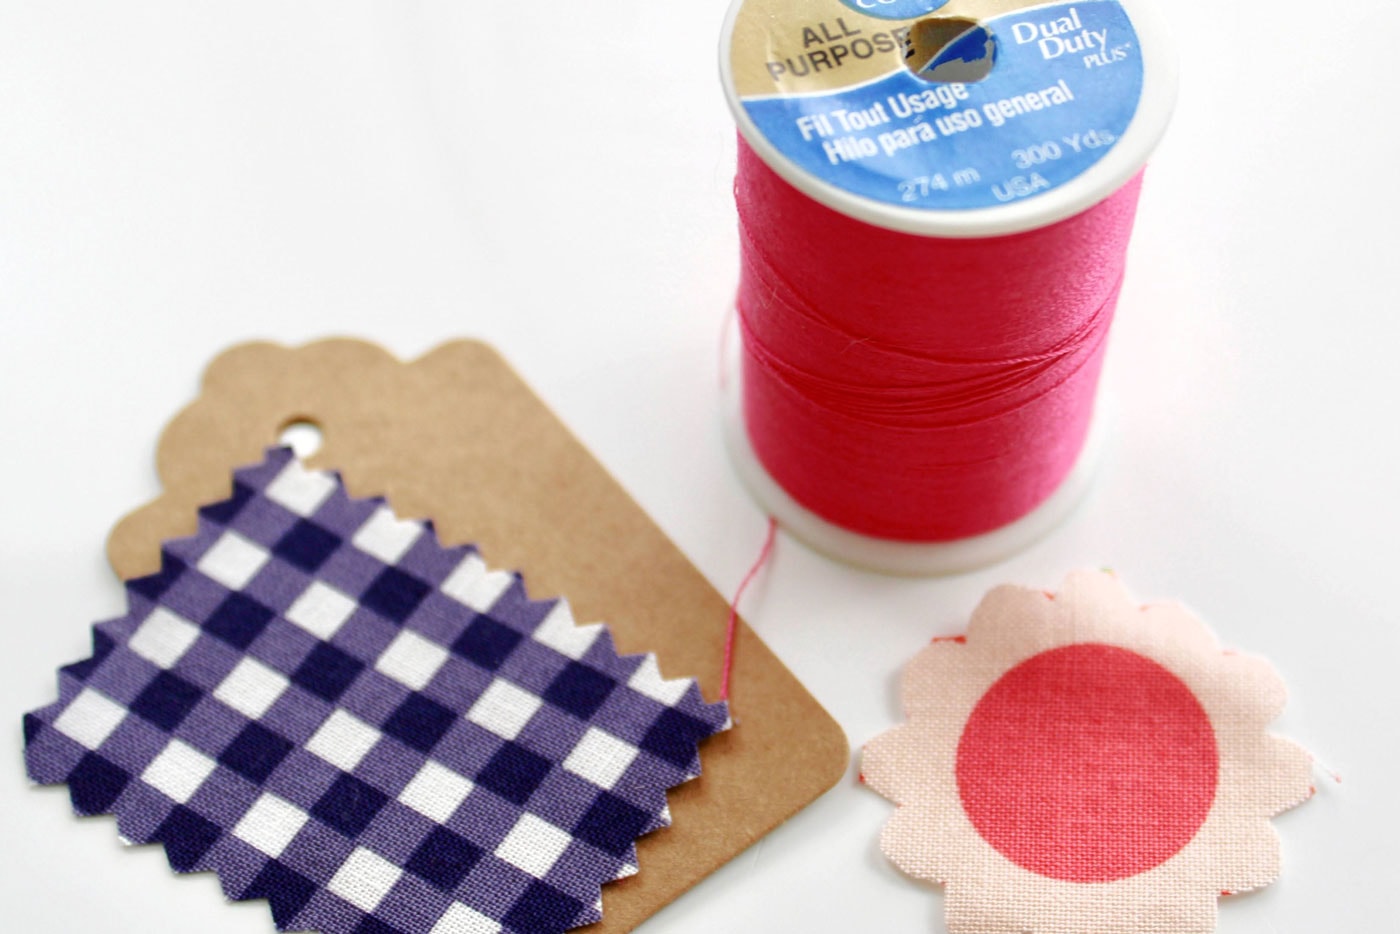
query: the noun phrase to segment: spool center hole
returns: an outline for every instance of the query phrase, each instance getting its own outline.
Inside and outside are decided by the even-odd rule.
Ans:
[[[987,78],[994,66],[996,55],[996,39],[987,27],[970,18],[953,16],[943,17],[931,16],[918,21],[910,28],[905,56],[905,65],[917,78],[934,83],[973,83]]]

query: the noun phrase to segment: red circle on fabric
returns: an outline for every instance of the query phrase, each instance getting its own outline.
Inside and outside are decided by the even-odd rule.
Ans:
[[[979,700],[963,730],[957,751],[956,776],[963,808],[981,836],[1015,864],[1045,877],[1074,882],[1106,882],[1139,874],[1168,860],[1196,835],[1214,800],[1219,764],[1213,728],[1198,699],[1178,677],[1153,660],[1116,646],[1084,642],[1043,652],[1007,671]]]

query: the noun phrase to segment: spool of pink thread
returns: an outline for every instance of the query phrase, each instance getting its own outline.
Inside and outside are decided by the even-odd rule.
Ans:
[[[756,498],[785,528],[815,547],[852,563],[898,573],[944,573],[996,561],[1043,535],[1067,514],[1089,484],[1095,460],[1094,398],[1124,268],[1144,163],[1165,129],[1175,97],[1175,70],[1159,25],[1142,0],[1078,0],[1046,6],[1023,0],[955,0],[956,16],[939,0],[737,0],[726,23],[720,57],[725,89],[741,133],[736,186],[743,261],[737,304],[741,341],[731,367],[728,440],[741,474]]]

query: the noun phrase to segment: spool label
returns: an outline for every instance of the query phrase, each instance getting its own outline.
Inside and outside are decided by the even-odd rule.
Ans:
[[[930,210],[980,209],[1034,197],[1068,183],[1100,160],[1122,137],[1136,113],[1143,88],[1143,59],[1133,24],[1118,0],[1083,0],[1046,4],[1015,0],[746,0],[736,17],[729,54],[735,94],[756,128],[786,159],[805,172],[850,193],[887,204]]]

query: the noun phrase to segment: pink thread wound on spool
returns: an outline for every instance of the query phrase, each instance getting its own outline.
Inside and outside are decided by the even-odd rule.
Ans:
[[[734,0],[722,35],[720,62],[724,88],[740,134],[737,194],[743,268],[738,296],[743,386],[731,401],[727,438],[739,474],[766,510],[813,547],[862,565],[903,574],[966,570],[1006,556],[1040,536],[1068,513],[1092,475],[1096,432],[1090,431],[1094,399],[1146,160],[1164,131],[1175,99],[1175,64],[1150,0],[967,0],[949,14],[942,0],[896,0],[868,5],[839,0]]]
[[[775,480],[799,503],[838,526],[879,538],[928,542],[957,540],[992,530],[1026,515],[1053,493],[1073,466],[1084,443],[1141,183],[1141,173],[1101,203],[1050,226],[1006,236],[975,239],[923,237],[869,225],[817,203],[776,175],[741,138],[735,193],[740,217],[742,266],[738,305],[743,337],[743,415],[756,455]]]

